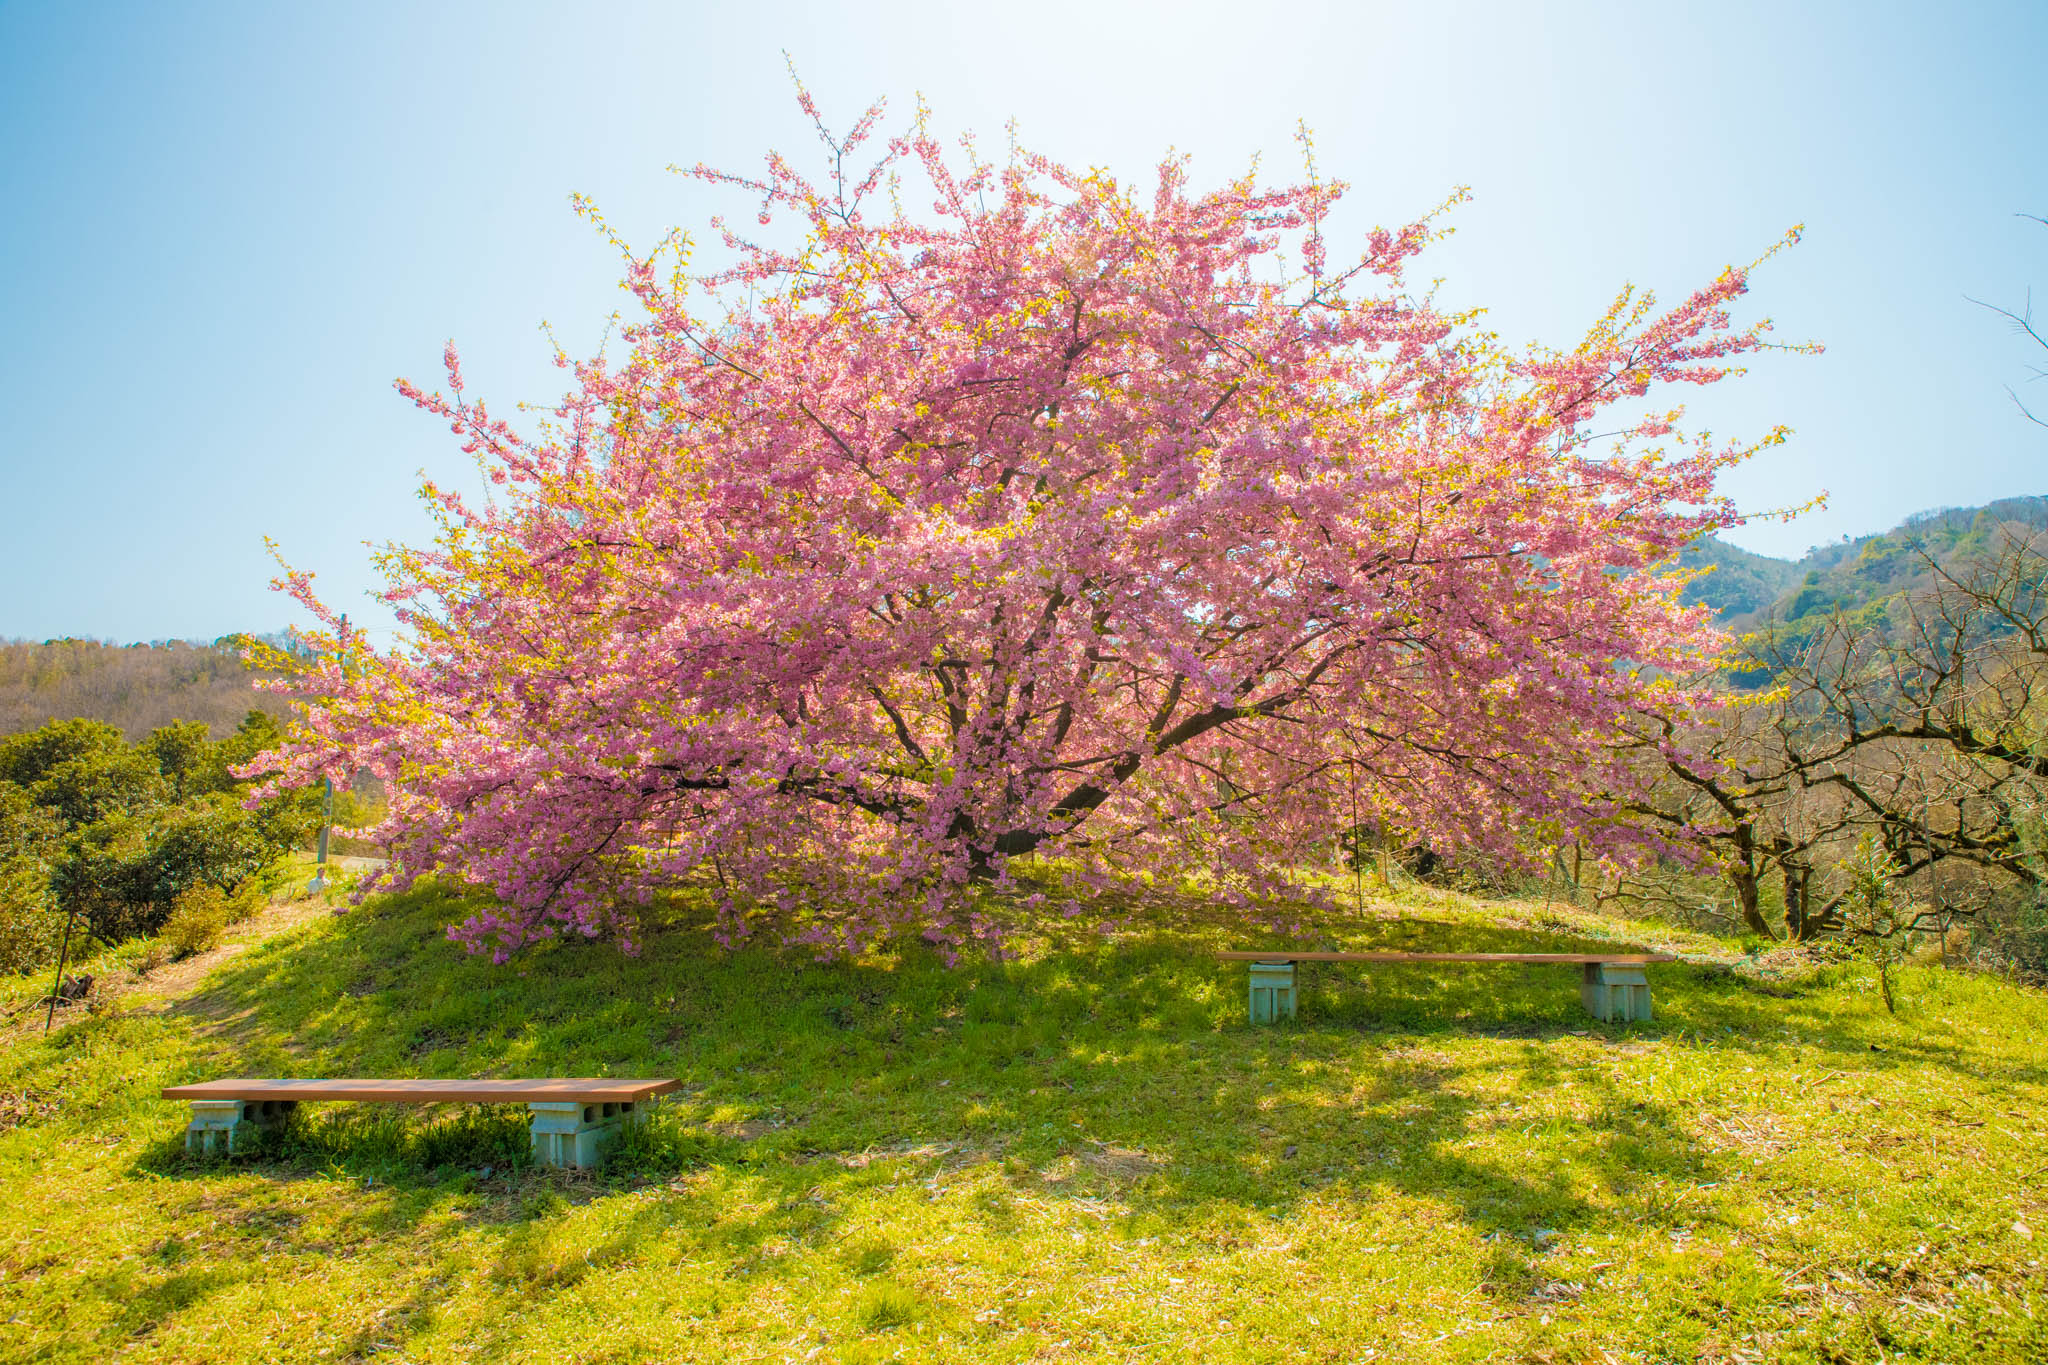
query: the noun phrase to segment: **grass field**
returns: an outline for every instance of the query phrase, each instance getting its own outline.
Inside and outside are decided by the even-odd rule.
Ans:
[[[1028,946],[1020,961],[945,969],[921,950],[844,965],[759,948],[727,956],[694,927],[658,938],[638,960],[592,944],[558,948],[501,968],[463,957],[440,934],[458,907],[422,891],[336,918],[315,905],[274,909],[209,966],[171,967],[40,1034],[40,1014],[15,1013],[0,1060],[0,1357],[10,1360],[1356,1361],[2033,1360],[2048,1358],[2048,1000],[1992,979],[1913,968],[1895,1021],[1853,967],[1779,977],[1737,965],[1730,945],[1568,912],[1413,892],[1379,916],[1311,919],[1292,944],[1518,950],[1657,942],[1700,960],[1653,970],[1657,1021],[1609,1028],[1582,1016],[1573,973],[1556,967],[1307,968],[1298,1023],[1255,1030],[1244,1021],[1244,967],[1213,962],[1212,949],[1274,942],[1187,907]],[[162,1084],[223,1075],[675,1075],[687,1086],[602,1174],[530,1169],[523,1110],[323,1108],[247,1159],[200,1161],[182,1153],[183,1107],[156,1097]],[[10,1009],[41,987],[14,981]]]

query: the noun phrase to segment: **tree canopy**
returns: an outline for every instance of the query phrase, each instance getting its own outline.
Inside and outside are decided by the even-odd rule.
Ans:
[[[1768,330],[1730,322],[1748,272],[1734,267],[1672,309],[1626,289],[1575,347],[1516,350],[1405,282],[1434,220],[1371,232],[1350,264],[1332,262],[1327,225],[1347,187],[1317,177],[1279,188],[1247,176],[1197,193],[1182,159],[1166,160],[1149,192],[1018,149],[1000,165],[944,151],[923,123],[881,140],[875,109],[827,149],[821,177],[772,155],[760,177],[692,172],[756,198],[762,232],[793,218],[802,239],[780,246],[717,223],[731,264],[693,274],[685,235],[641,256],[620,244],[643,313],[621,332],[623,354],[562,363],[575,383],[548,420],[522,433],[468,393],[451,343],[445,392],[400,385],[478,457],[493,490],[485,504],[429,484],[439,537],[382,556],[403,637],[389,652],[330,638],[331,659],[292,684],[324,695],[270,762],[286,784],[368,767],[386,781],[398,876],[446,867],[504,902],[454,932],[500,954],[557,932],[632,936],[632,904],[688,875],[712,880],[729,933],[763,920],[829,953],[911,926],[945,952],[1001,933],[962,891],[977,879],[1009,885],[1019,856],[1060,857],[1085,876],[1202,869],[1238,895],[1265,891],[1365,808],[1406,837],[1513,854],[1531,828],[1614,853],[1668,839],[1627,818],[1640,770],[1620,754],[1630,713],[1686,711],[1699,697],[1681,687],[1723,643],[1706,610],[1679,602],[1681,548],[1739,520],[1716,477],[1754,449],[1685,436],[1652,391],[1722,379]],[[285,585],[330,622],[304,574]]]
[[[274,716],[251,708],[236,731],[215,742],[204,722],[172,721],[131,746],[116,726],[78,717],[0,738],[0,973],[38,967],[57,955],[66,917],[105,943],[162,928],[180,898],[204,886],[223,897],[240,892],[250,907],[275,874],[279,859],[310,830],[318,812],[311,792],[295,791],[252,802],[230,770],[283,743],[284,733]]]

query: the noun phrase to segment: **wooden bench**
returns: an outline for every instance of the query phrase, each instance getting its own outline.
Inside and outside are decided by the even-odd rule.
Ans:
[[[190,1100],[193,1114],[185,1137],[188,1151],[211,1151],[217,1140],[231,1153],[239,1126],[274,1127],[302,1101],[344,1101],[397,1103],[526,1103],[531,1113],[531,1146],[536,1164],[580,1168],[596,1165],[604,1148],[625,1126],[643,1121],[655,1097],[679,1088],[681,1082],[673,1079],[569,1078],[445,1080],[425,1079],[279,1079],[231,1078],[164,1088],[163,1098]]]
[[[1222,951],[1219,959],[1250,962],[1250,1018],[1253,1023],[1269,1023],[1296,1016],[1295,963],[1311,961],[1388,963],[1565,964],[1582,966],[1581,1000],[1588,1012],[1602,1021],[1648,1020],[1652,1017],[1650,992],[1644,968],[1651,963],[1672,963],[1680,959],[1665,954],[1506,953]]]

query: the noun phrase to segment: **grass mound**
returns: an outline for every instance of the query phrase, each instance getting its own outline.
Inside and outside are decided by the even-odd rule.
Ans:
[[[693,929],[658,938],[638,960],[598,945],[562,945],[502,968],[464,957],[441,936],[461,906],[425,889],[339,918],[314,914],[220,962],[184,994],[73,1011],[48,1038],[17,1025],[0,1063],[0,1308],[7,1359],[817,1360],[830,1361],[1589,1359],[2031,1360],[2048,1356],[2041,1157],[2048,1146],[2048,1000],[1994,980],[1927,969],[1906,974],[1906,1011],[1892,1020],[1852,969],[1770,980],[1728,968],[1724,946],[1640,927],[1630,942],[1715,959],[1653,969],[1655,1022],[1607,1028],[1581,1014],[1572,971],[1542,966],[1305,968],[1298,1024],[1257,1030],[1245,1024],[1244,967],[1213,962],[1213,949],[1278,942],[1195,909],[1033,944],[1019,961],[944,968],[920,950],[832,965],[761,947],[726,955]],[[156,1098],[161,1085],[227,1074],[388,1076],[675,1075],[687,1085],[594,1176],[532,1169],[522,1109],[321,1107],[231,1162],[185,1156],[182,1107]],[[1612,946],[1613,921],[1435,896],[1390,918],[1313,920],[1287,940],[1298,945],[1528,952]]]

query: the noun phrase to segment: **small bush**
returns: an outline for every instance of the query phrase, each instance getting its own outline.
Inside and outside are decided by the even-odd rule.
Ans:
[[[305,790],[279,795],[245,810],[233,768],[276,743],[281,735],[273,719],[254,711],[235,734],[215,744],[204,724],[180,722],[161,727],[140,745],[128,746],[113,727],[83,720],[54,722],[39,730],[0,738],[0,881],[0,894],[11,907],[23,899],[16,882],[35,883],[66,913],[78,912],[95,938],[108,943],[160,931],[180,895],[202,882],[237,891],[225,911],[229,924],[255,911],[263,893],[281,884],[283,855],[303,839],[317,815],[317,798]],[[44,951],[32,937],[24,949],[29,957]]]
[[[152,828],[140,873],[148,900],[158,905],[174,905],[181,894],[201,884],[238,886],[260,875],[289,845],[286,841],[269,839],[260,819],[225,801],[213,806],[182,809]]]
[[[145,942],[133,963],[133,970],[138,977],[146,977],[166,964],[170,959],[170,950],[160,939],[152,939]]]
[[[1840,943],[1843,951],[1870,963],[1885,1007],[1889,1014],[1897,1013],[1896,979],[1917,920],[1896,890],[1898,867],[1874,833],[1862,836],[1852,855],[1837,866],[1847,883],[1841,902]]]
[[[159,935],[176,960],[189,957],[217,946],[230,922],[230,898],[211,884],[201,883],[180,894],[176,899]]]
[[[230,925],[242,923],[252,918],[264,908],[267,902],[266,890],[260,877],[250,877],[237,885],[223,897],[227,920]]]

